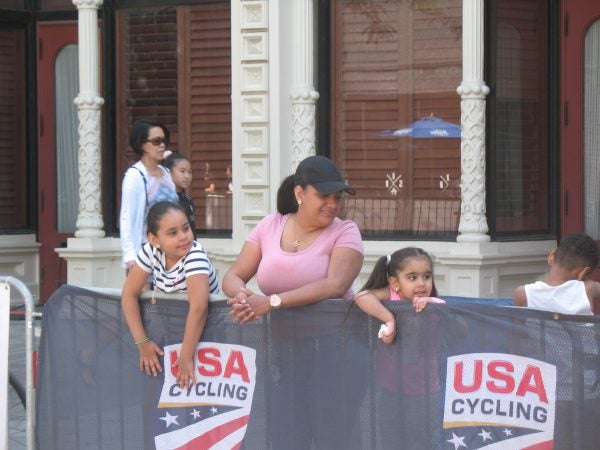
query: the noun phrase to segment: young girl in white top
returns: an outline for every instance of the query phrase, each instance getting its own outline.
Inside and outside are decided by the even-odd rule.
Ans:
[[[406,247],[386,256],[380,258],[375,265],[372,273],[360,292],[355,295],[354,300],[362,311],[377,318],[383,322],[379,336],[385,343],[390,344],[396,336],[396,323],[394,315],[381,303],[383,300],[408,301],[412,302],[417,312],[422,311],[428,303],[446,303],[437,297],[437,291],[433,278],[433,266],[431,258],[424,250],[414,247]]]
[[[159,202],[150,207],[147,220],[148,242],[144,244],[138,254],[136,262],[125,281],[122,293],[122,302],[123,312],[135,343],[138,347],[140,358],[140,370],[155,376],[162,370],[159,359],[163,351],[146,333],[141,317],[138,299],[149,274],[154,275],[154,288],[163,292],[187,292],[189,305],[181,351],[178,359],[174,364],[178,369],[177,381],[182,388],[191,385],[195,380],[193,361],[193,353],[201,336],[207,315],[209,294],[218,294],[219,290],[215,271],[206,253],[200,244],[194,240],[188,219],[184,210],[179,204],[168,202]]]

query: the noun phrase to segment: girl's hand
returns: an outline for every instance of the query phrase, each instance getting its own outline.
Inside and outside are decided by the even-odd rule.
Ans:
[[[446,303],[446,301],[436,297],[415,297],[413,300],[413,307],[414,305],[416,311],[419,312],[423,311],[427,305],[427,303]]]
[[[417,313],[422,311],[426,307],[429,302],[429,297],[415,297],[412,302],[415,309]]]
[[[413,306],[414,306],[417,313],[422,311],[426,307],[428,303],[435,303],[442,304],[446,303],[445,301],[436,297],[415,297],[413,300]]]
[[[147,375],[157,376],[159,372],[162,372],[162,368],[160,364],[159,356],[164,354],[163,350],[152,340],[149,340],[138,345],[138,349],[140,354],[140,370],[146,372]]]
[[[390,320],[392,321],[388,321],[384,324],[387,329],[382,333],[381,334],[381,338],[383,342],[387,344],[391,344],[394,340],[396,336],[396,324],[395,320]]]
[[[172,365],[173,368],[178,368],[178,372],[177,374],[176,381],[182,389],[186,388],[190,386],[196,382],[193,360],[187,360],[183,361],[179,357]]]

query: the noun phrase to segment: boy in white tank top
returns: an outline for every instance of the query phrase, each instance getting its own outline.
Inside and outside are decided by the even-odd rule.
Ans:
[[[600,283],[586,278],[591,274],[598,265],[600,257],[600,252],[594,240],[584,234],[571,234],[561,241],[558,247],[549,254],[548,261],[550,268],[543,281],[538,281],[534,283],[520,286],[516,288],[513,300],[513,306],[522,306],[555,312],[563,314],[580,315],[592,315],[594,302],[600,299]]]

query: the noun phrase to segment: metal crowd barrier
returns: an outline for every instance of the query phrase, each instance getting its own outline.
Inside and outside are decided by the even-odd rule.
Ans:
[[[0,361],[0,367],[5,367],[6,371],[2,370],[0,377],[0,388],[2,395],[7,392],[8,384],[8,331],[10,308],[10,286],[15,287],[24,300],[25,312],[26,376],[26,448],[30,450],[34,449],[35,406],[35,392],[33,368],[34,317],[41,317],[41,313],[35,313],[33,296],[25,284],[15,277],[9,276],[0,276],[0,284],[4,285],[2,299],[7,299],[6,304],[0,304],[0,329],[6,339],[5,348],[0,349],[0,353],[6,356],[6,360]],[[4,410],[0,413],[0,417],[5,418],[0,424],[3,428],[0,432],[0,448],[8,448],[8,435],[7,431],[8,417],[7,413],[8,403],[3,399]]]

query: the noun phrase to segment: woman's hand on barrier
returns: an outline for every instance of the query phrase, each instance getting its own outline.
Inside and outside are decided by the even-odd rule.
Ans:
[[[268,296],[265,296],[253,294],[248,297],[245,304],[249,305],[250,309],[248,310],[241,311],[236,315],[236,319],[241,323],[246,323],[251,322],[256,320],[260,317],[267,314],[271,308]]]
[[[235,295],[234,297],[229,298],[227,302],[231,307],[229,314],[235,316],[237,311],[248,308],[247,299],[252,293],[250,290],[242,286],[239,291]]]
[[[138,345],[140,356],[140,370],[145,372],[148,375],[157,376],[159,372],[162,372],[162,368],[160,364],[159,356],[164,354],[163,350],[152,340],[149,340]]]
[[[196,382],[194,370],[194,365],[192,360],[186,360],[182,361],[179,357],[171,366],[178,369],[176,381],[182,389],[188,387]]]
[[[268,313],[270,309],[269,297],[253,294],[251,294],[244,300],[232,304],[230,315],[234,316],[236,322],[243,323],[253,322],[262,316]]]
[[[239,323],[245,323],[256,320],[258,317],[253,310],[252,304],[249,299],[257,296],[252,291],[246,288],[240,288],[240,290],[235,297],[229,299],[228,303],[231,307],[229,314],[234,317],[235,321]]]

